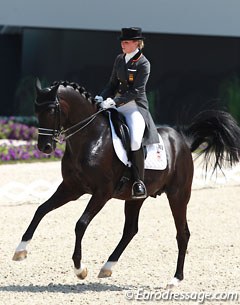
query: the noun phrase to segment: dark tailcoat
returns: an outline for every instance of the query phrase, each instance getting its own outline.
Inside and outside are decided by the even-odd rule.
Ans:
[[[125,55],[123,54],[118,55],[115,61],[110,79],[105,89],[101,92],[101,96],[105,99],[109,97],[113,98],[116,103],[117,107],[121,106],[127,103],[132,100],[135,100],[139,110],[143,117],[146,123],[146,127],[143,140],[143,145],[153,144],[159,142],[158,134],[154,123],[151,115],[149,111],[148,102],[146,94],[146,84],[148,80],[150,72],[150,64],[146,57],[139,51],[133,58],[129,60],[127,64],[125,62]]]

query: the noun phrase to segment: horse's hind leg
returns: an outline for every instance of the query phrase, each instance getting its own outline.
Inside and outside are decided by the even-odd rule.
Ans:
[[[189,231],[186,217],[187,207],[188,202],[190,198],[191,189],[188,187],[178,191],[173,194],[167,194],[171,209],[173,215],[177,233],[176,237],[178,246],[178,253],[177,266],[175,274],[173,279],[169,283],[167,287],[170,288],[177,285],[184,277],[183,273],[185,257],[188,243],[190,236],[190,231]]]
[[[123,233],[122,237],[119,243],[113,252],[108,259],[108,260],[101,269],[99,274],[98,277],[100,278],[107,277],[111,276],[112,272],[112,268],[117,262],[120,256],[134,236],[137,234],[138,230],[138,225],[139,213],[143,203],[145,199],[141,199],[143,200],[138,200],[126,201],[125,204],[125,221]]]
[[[63,181],[59,186],[55,193],[45,202],[41,205],[38,208],[29,226],[24,234],[20,243],[16,249],[15,253],[13,257],[13,260],[18,261],[25,259],[27,256],[27,251],[26,249],[27,245],[30,241],[38,225],[44,216],[49,212],[62,206],[68,202],[72,200],[75,200],[81,196],[82,194],[79,193],[77,194],[67,188]]]

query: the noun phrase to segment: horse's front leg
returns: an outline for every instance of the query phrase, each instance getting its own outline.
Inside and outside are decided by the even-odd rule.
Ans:
[[[55,193],[45,202],[41,205],[38,208],[29,226],[24,234],[20,243],[16,249],[15,253],[13,257],[13,260],[18,261],[25,259],[27,256],[27,251],[26,249],[27,245],[30,241],[38,225],[44,216],[51,211],[60,207],[67,203],[67,202],[78,199],[83,193],[78,192],[78,193],[74,192],[67,187],[63,181],[59,186]]]
[[[74,252],[72,257],[74,265],[74,269],[75,273],[79,279],[84,279],[87,275],[87,268],[83,265],[81,261],[82,257],[82,253],[81,246],[82,239],[87,228],[91,221],[98,212],[102,209],[106,202],[110,199],[109,196],[105,196],[98,194],[93,194],[86,208],[76,225],[75,230],[76,239]]]
[[[99,278],[110,277],[112,274],[112,268],[117,262],[119,258],[127,246],[135,235],[137,234],[138,230],[138,225],[139,213],[143,203],[145,199],[144,199],[139,200],[125,201],[125,221],[122,238],[121,239],[119,243],[113,252],[108,259],[108,260],[101,269],[99,274],[98,276]]]

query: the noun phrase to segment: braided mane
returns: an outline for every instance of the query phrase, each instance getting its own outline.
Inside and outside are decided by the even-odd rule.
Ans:
[[[85,98],[93,103],[95,103],[95,101],[91,94],[92,93],[87,92],[85,88],[85,87],[79,85],[78,83],[66,81],[67,80],[63,81],[62,80],[58,81],[54,81],[52,84],[52,86],[61,85],[65,87],[70,86],[75,90],[79,91],[80,94]]]

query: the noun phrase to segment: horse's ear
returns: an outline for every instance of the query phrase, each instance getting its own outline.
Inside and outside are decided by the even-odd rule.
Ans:
[[[38,94],[41,90],[43,88],[41,87],[41,83],[38,77],[36,80],[36,82],[35,87]]]
[[[55,97],[56,97],[57,93],[57,89],[58,90],[60,84],[58,83],[52,87],[51,90],[51,95]]]
[[[51,92],[55,97],[57,95],[57,91],[58,91],[59,84],[57,84],[51,88]]]

